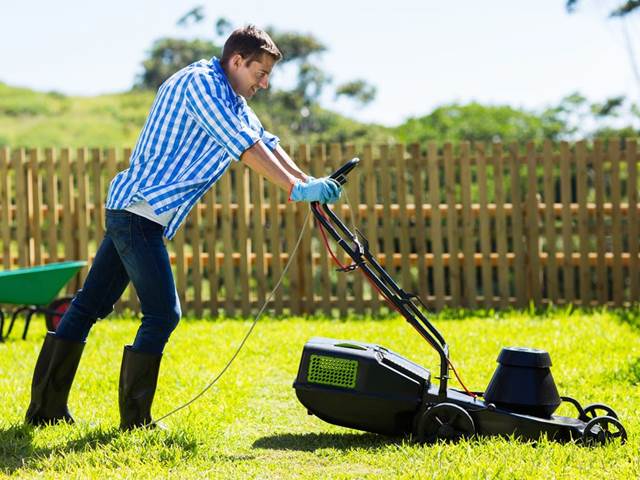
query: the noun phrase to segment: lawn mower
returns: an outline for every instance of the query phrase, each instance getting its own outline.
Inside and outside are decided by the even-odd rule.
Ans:
[[[589,445],[599,445],[615,440],[625,443],[627,434],[615,411],[605,404],[592,404],[584,407],[574,398],[559,395],[550,370],[551,360],[549,353],[538,349],[519,347],[503,348],[497,358],[498,365],[484,393],[469,391],[460,379],[449,357],[449,348],[442,335],[422,312],[428,310],[418,295],[406,292],[389,275],[370,251],[368,241],[359,230],[351,232],[328,205],[315,202],[310,205],[328,250],[342,273],[360,270],[391,307],[403,316],[439,355],[440,363],[438,375],[433,377],[429,370],[380,345],[356,341],[316,337],[310,339],[304,346],[297,376],[293,385],[298,399],[310,414],[332,424],[391,436],[408,435],[419,442],[430,443],[440,440],[451,441],[476,435],[500,435],[535,441],[543,436],[556,441],[574,441]],[[348,175],[360,162],[355,157],[330,176],[342,185],[346,183]],[[350,265],[342,265],[330,249],[326,231],[353,261]],[[577,412],[576,418],[553,415],[562,402],[571,403]],[[464,389],[449,388],[450,371],[454,373]]]

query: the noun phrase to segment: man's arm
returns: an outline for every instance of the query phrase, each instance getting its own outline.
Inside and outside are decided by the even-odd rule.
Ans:
[[[298,179],[304,182],[307,181],[307,174],[301,171],[299,167],[295,163],[283,148],[278,143],[276,147],[273,151],[273,154],[280,163],[280,164],[289,174]]]
[[[262,141],[258,141],[245,151],[241,156],[240,160],[250,168],[260,174],[266,177],[267,179],[286,191],[290,192],[296,181],[306,179],[306,175],[301,172],[289,158],[290,164],[288,170],[275,153],[270,150]],[[275,151],[276,153],[280,149],[288,159],[288,155],[278,146]],[[291,171],[291,164],[295,168],[296,176]]]

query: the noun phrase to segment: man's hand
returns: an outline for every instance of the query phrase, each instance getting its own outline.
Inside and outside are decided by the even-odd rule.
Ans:
[[[317,201],[321,203],[334,203],[340,198],[341,192],[341,186],[337,181],[328,177],[323,177],[318,179],[314,179],[307,182],[297,181],[292,188],[289,199],[293,201],[305,201],[310,202]]]

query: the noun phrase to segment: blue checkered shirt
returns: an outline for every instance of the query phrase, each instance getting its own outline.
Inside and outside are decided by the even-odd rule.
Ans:
[[[280,139],[265,130],[245,99],[234,92],[217,58],[213,57],[211,61],[201,60],[178,71],[161,85],[150,112],[130,159],[130,168],[118,173],[110,183],[106,204],[106,209],[124,209],[137,202],[147,201],[157,215],[170,211],[175,212],[164,230],[164,236],[171,240],[196,203],[229,167],[232,160],[238,161],[244,151],[261,139],[273,151]]]

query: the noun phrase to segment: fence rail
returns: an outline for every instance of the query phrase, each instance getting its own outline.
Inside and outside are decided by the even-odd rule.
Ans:
[[[343,201],[335,207],[348,224],[358,225],[381,263],[405,290],[418,293],[432,309],[454,306],[503,308],[530,304],[626,305],[637,302],[640,289],[638,174],[638,156],[636,140],[616,140],[534,145],[472,144],[384,145],[380,146],[302,145],[290,152],[299,164],[316,177],[326,174],[356,154],[363,160],[348,182]],[[287,203],[284,194],[241,164],[233,164],[228,173],[203,197],[173,241],[167,243],[184,312],[195,315],[224,313],[248,315],[260,307],[281,273],[300,232],[308,207],[304,204]],[[109,180],[127,165],[130,149],[0,149],[0,240],[3,269],[74,259],[92,259],[104,233],[104,200]],[[347,311],[378,313],[385,304],[359,274],[336,273],[318,237],[308,228],[288,275],[271,306],[274,314]],[[128,288],[116,309],[139,309],[133,288]],[[66,289],[73,294],[87,274],[87,268]]]

